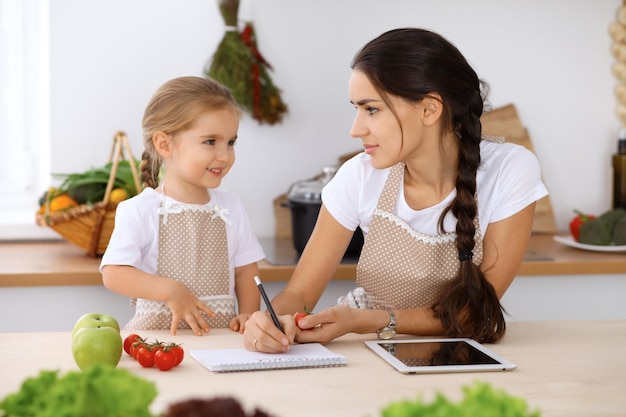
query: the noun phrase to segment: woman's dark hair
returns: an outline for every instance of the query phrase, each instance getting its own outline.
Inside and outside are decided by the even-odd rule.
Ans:
[[[439,298],[431,307],[441,321],[447,336],[454,337],[459,336],[470,337],[482,342],[494,342],[500,340],[506,331],[503,310],[493,286],[487,281],[482,272],[471,260],[475,242],[476,227],[474,221],[477,215],[476,188],[476,173],[480,164],[481,118],[488,87],[477,75],[457,48],[440,35],[424,29],[402,28],[386,32],[364,46],[353,59],[351,68],[365,74],[399,121],[398,117],[390,101],[389,96],[399,97],[411,103],[417,103],[428,97],[438,98],[433,93],[440,95],[443,107],[442,122],[442,132],[454,132],[458,140],[459,153],[456,186],[457,196],[444,211],[439,220],[439,229],[443,231],[443,220],[449,210],[457,218],[456,233],[456,245],[459,253],[460,265],[458,274],[446,287]]]

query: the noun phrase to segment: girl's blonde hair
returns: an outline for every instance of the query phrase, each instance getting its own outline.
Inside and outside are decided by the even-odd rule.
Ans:
[[[145,110],[142,123],[144,149],[140,168],[142,181],[145,187],[157,188],[158,184],[158,177],[163,160],[156,150],[153,143],[153,137],[155,133],[160,131],[172,135],[190,128],[197,118],[206,112],[228,108],[232,108],[240,114],[241,110],[229,89],[213,79],[206,77],[185,76],[173,79],[165,83],[154,93]]]

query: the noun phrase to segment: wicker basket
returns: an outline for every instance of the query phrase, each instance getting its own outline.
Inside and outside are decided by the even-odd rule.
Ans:
[[[108,201],[114,184],[119,163],[125,156],[129,161],[138,194],[141,189],[137,168],[125,133],[120,131],[115,134],[110,159],[112,163],[111,172],[103,200],[92,205],[84,204],[62,212],[44,213],[37,212],[36,217],[37,224],[43,227],[49,227],[59,234],[68,241],[86,251],[89,256],[94,257],[101,255],[105,252],[114,227],[116,204]]]

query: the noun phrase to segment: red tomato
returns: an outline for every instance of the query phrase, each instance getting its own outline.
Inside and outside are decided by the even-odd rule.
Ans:
[[[300,328],[299,323],[300,320],[308,315],[307,313],[296,313],[296,315],[294,317],[296,325]]]
[[[145,342],[142,340],[137,340],[131,344],[130,351],[129,355],[130,354],[132,358],[137,359],[137,353],[138,349],[144,346],[145,346]]]
[[[151,346],[152,350],[156,353],[158,351],[162,350],[166,348],[166,345],[162,342],[155,341],[155,343],[151,344]]]
[[[154,366],[155,362],[155,352],[150,349],[149,347],[145,346],[141,346],[137,351],[136,358],[139,363],[142,367],[150,368],[150,367]]]
[[[135,341],[139,340],[143,341],[144,339],[140,336],[136,334],[131,334],[125,338],[123,343],[123,347],[125,352],[130,355],[131,351],[130,350],[132,345]]]
[[[157,351],[154,355],[154,363],[159,370],[163,371],[167,371],[171,369],[176,366],[177,356],[170,350],[166,349],[162,349]]]
[[[184,349],[179,345],[174,345],[169,348],[169,350],[175,355],[176,359],[175,366],[177,366],[183,361],[184,357]]]

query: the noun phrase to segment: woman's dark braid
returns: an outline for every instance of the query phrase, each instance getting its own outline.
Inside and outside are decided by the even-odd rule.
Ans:
[[[475,230],[474,220],[477,212],[477,208],[475,196],[476,190],[476,173],[481,161],[480,156],[481,125],[480,118],[482,111],[482,97],[480,101],[480,109],[473,108],[464,114],[464,118],[460,123],[457,133],[459,138],[458,171],[456,182],[457,195],[451,209],[457,220],[456,230],[457,234],[457,247],[459,254],[472,252],[475,244],[474,238]]]
[[[451,281],[442,298],[433,305],[433,309],[441,321],[447,336],[454,337],[471,337],[482,343],[496,342],[501,339],[505,331],[505,323],[502,308],[494,288],[486,279],[479,267],[471,261],[471,254],[474,248],[476,228],[474,221],[477,213],[476,190],[476,173],[480,163],[481,117],[483,106],[482,97],[477,93],[469,112],[465,112],[461,120],[455,121],[459,146],[458,167],[458,174],[456,183],[457,195],[450,209],[457,219],[456,232],[460,263],[458,278]],[[470,254],[468,258],[464,258],[465,254]]]

